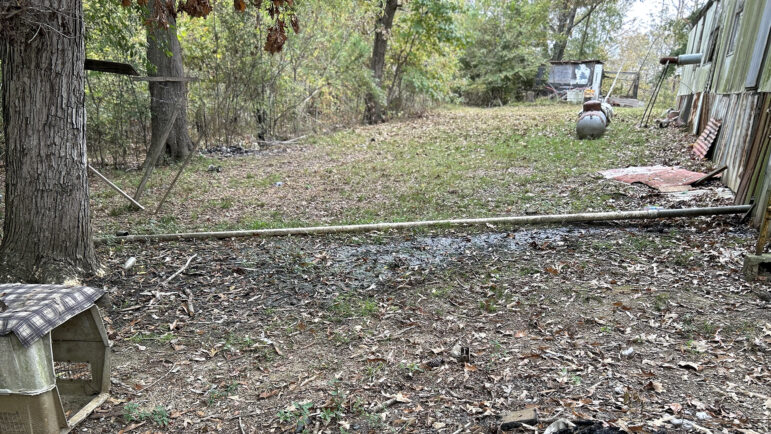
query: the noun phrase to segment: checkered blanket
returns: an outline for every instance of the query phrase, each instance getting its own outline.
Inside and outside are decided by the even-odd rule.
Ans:
[[[25,347],[29,347],[31,344],[71,318],[91,307],[97,299],[103,295],[105,290],[86,287],[50,285],[1,284],[0,289],[0,336],[14,332]]]

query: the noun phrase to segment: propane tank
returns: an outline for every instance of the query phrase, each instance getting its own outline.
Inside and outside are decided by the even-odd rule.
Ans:
[[[582,112],[579,113],[579,117],[576,126],[576,132],[579,139],[593,139],[601,137],[605,132],[613,115],[612,108],[609,104],[595,100],[591,100],[584,103]]]

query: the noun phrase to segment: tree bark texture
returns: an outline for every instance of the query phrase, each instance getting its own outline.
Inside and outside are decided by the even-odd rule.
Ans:
[[[556,32],[557,38],[553,45],[552,61],[560,61],[563,59],[566,47],[572,31],[578,7],[576,3],[569,0],[564,0],[557,14],[557,25]]]
[[[585,40],[586,35],[588,31],[588,22],[593,12],[606,0],[595,0],[588,4],[584,5],[587,8],[583,15],[576,19],[579,7],[579,2],[570,0],[565,0],[560,4],[560,8],[557,13],[557,23],[556,32],[557,38],[553,46],[552,61],[561,61],[564,57],[565,51],[573,30],[577,26],[587,19],[587,22],[581,42],[580,53],[583,53]],[[579,59],[574,60],[582,60],[583,54],[579,54]]]
[[[389,38],[396,12],[399,6],[398,0],[385,0],[382,14],[378,19],[375,32],[375,36],[370,67],[372,71],[374,82],[377,87],[382,89],[382,81],[384,73],[386,52]],[[367,124],[375,124],[383,122],[385,118],[382,106],[378,97],[373,91],[367,94],[365,101],[365,112],[364,119]]]
[[[170,133],[164,145],[167,153],[173,160],[182,160],[191,152],[192,144],[187,131],[187,90],[185,82],[150,82],[149,87],[151,98],[151,143],[156,143],[156,139],[161,135],[175,108],[179,110],[178,116]],[[173,16],[168,15],[169,27],[165,29],[159,26],[149,25],[147,32],[147,53],[149,62],[157,68],[151,75],[171,77],[184,77],[182,52],[176,31],[176,22]],[[149,10],[153,10],[155,0],[151,0],[148,5]]]
[[[5,161],[6,165],[5,212],[2,243],[0,247],[0,280],[11,281],[60,283],[83,273],[93,273],[97,268],[92,239],[88,189],[85,126],[84,24],[81,0],[32,0],[24,3],[13,13],[0,9],[0,58],[2,62],[2,85],[3,131],[6,143]]]

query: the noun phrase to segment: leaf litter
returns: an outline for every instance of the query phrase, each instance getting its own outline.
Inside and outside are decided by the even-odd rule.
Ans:
[[[112,296],[105,317],[113,345],[112,397],[80,427],[95,432],[386,432],[495,433],[505,413],[534,409],[538,421],[519,425],[513,432],[541,432],[563,420],[588,433],[614,429],[629,432],[768,432],[771,413],[770,332],[767,282],[748,283],[739,276],[743,257],[753,244],[755,233],[730,216],[695,219],[537,228],[484,227],[389,233],[99,246],[107,273],[86,283],[107,288]],[[304,193],[274,187],[265,201],[290,216],[306,211],[313,198],[337,194],[335,167],[369,159],[380,141],[409,133],[410,143],[441,138],[444,124],[455,132],[467,127],[470,114],[448,112],[406,124],[395,123],[359,129],[355,134],[374,137],[374,146],[357,147],[342,160],[317,148],[302,150],[293,165],[307,175],[318,162],[332,177]],[[703,195],[682,198],[606,181],[594,172],[531,186],[527,209],[533,212],[566,211],[549,200],[569,202],[584,195],[602,198],[607,209],[728,204],[731,199],[711,188]],[[637,149],[621,150],[613,157],[635,164],[677,165],[703,172],[702,163],[680,158],[685,141],[670,129],[640,155]],[[127,421],[127,404],[168,412],[168,423]],[[333,221],[356,200],[348,197],[323,204],[313,219]],[[382,201],[382,190],[406,191],[386,178],[382,184],[372,184],[367,201]],[[508,195],[501,186],[488,185],[473,194],[478,197]],[[239,219],[237,210],[220,210],[225,219]],[[494,200],[489,202],[491,213],[506,211]],[[547,127],[537,134],[560,134],[563,129]],[[180,202],[183,223],[193,211]],[[246,156],[231,168],[251,164]],[[533,119],[522,115],[525,131]],[[533,176],[525,167],[515,175]],[[493,168],[482,177],[504,173]]]
[[[730,253],[747,248],[752,237],[727,218],[701,218],[694,225],[685,221],[646,223],[633,226],[599,225],[493,232],[471,229],[359,235],[102,247],[110,269],[107,275],[88,284],[106,286],[113,293],[109,337],[114,341],[113,394],[119,404],[107,403],[86,422],[85,428],[107,432],[127,427],[118,408],[131,401],[149,407],[164,405],[172,416],[166,432],[235,431],[241,424],[247,432],[319,432],[400,430],[410,432],[495,432],[502,412],[534,407],[543,421],[554,417],[601,422],[633,432],[691,428],[764,431],[768,423],[770,376],[768,354],[771,335],[767,304],[753,295],[764,283],[748,284],[739,278],[740,257]],[[193,254],[198,256],[184,272],[160,288]],[[468,347],[468,361],[462,362],[451,349]],[[122,267],[130,252],[138,261],[130,271]],[[193,296],[195,316],[186,308],[187,292]]]

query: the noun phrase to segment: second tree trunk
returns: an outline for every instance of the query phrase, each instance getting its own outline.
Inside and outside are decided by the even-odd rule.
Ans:
[[[152,143],[158,140],[170,119],[174,110],[178,110],[178,115],[171,131],[164,145],[167,154],[174,160],[182,160],[191,152],[192,144],[187,131],[187,91],[185,82],[180,81],[158,82],[150,81],[149,86],[151,98],[151,117]],[[176,31],[176,20],[169,14],[169,25],[167,29],[156,26],[148,27],[147,36],[148,44],[147,53],[149,62],[157,68],[151,75],[163,77],[184,77],[182,53]],[[154,6],[154,1],[150,1],[149,7],[151,11]]]

